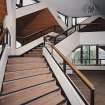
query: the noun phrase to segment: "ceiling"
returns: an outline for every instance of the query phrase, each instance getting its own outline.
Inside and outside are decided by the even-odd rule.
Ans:
[[[58,11],[64,14],[65,15],[73,17],[89,16],[96,15],[105,15],[105,0],[39,0],[45,2],[46,2],[51,6],[53,7]],[[94,8],[93,6],[94,3]]]

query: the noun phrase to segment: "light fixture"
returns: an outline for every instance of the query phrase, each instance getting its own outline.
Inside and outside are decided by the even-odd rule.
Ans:
[[[88,13],[94,15],[96,8],[96,6],[94,0],[89,0]]]

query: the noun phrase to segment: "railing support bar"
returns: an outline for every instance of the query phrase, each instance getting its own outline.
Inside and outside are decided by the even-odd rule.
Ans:
[[[94,105],[94,90],[91,90],[91,95],[90,99],[91,97],[90,101],[90,105]]]
[[[67,62],[63,61],[63,68],[65,75],[66,73],[66,63]]]

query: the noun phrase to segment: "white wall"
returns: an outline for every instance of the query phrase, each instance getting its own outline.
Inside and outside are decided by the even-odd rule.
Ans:
[[[81,44],[85,45],[88,44],[92,44],[105,45],[105,32],[81,32],[80,35],[80,44],[83,45]]]
[[[74,33],[62,41],[55,46],[66,56],[69,56],[69,58],[71,54],[73,49],[74,49],[78,46],[80,45],[80,36],[78,32],[76,32]]]

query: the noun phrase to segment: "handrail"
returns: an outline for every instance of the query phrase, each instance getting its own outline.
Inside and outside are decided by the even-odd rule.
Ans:
[[[75,29],[74,32],[77,31],[77,26],[78,28],[78,32],[80,30],[80,26],[83,25],[101,25],[99,24],[104,25],[105,25],[104,23],[79,23],[81,24],[77,24],[71,27],[65,31],[60,34],[57,35],[53,38],[55,38],[56,41],[56,37],[57,38],[62,35],[65,34],[66,34],[66,37],[72,34],[73,32],[68,34],[68,30],[69,31],[73,29]],[[48,37],[53,37],[53,36],[48,35]],[[47,36],[46,35],[46,37],[47,37]]]
[[[73,64],[61,53],[54,45],[50,44],[51,48],[55,50],[59,56],[63,59],[63,62],[69,66],[77,75],[89,89],[90,89],[91,93],[90,105],[94,105],[94,94],[95,88],[93,84],[83,75],[84,74],[79,71],[81,70],[78,70],[76,66]]]
[[[59,50],[53,45],[50,46],[60,55],[60,56],[65,62],[66,63],[70,66],[69,67],[73,69],[74,71],[81,79],[88,87],[89,88],[92,90],[94,90],[95,89],[92,83],[80,72],[81,71],[77,69],[75,65],[70,62]]]
[[[61,33],[55,36],[48,35],[44,37],[44,39],[45,41],[47,37],[54,38],[54,45],[56,41],[56,40],[59,36],[64,35],[67,37],[69,36],[77,30],[76,29],[77,25],[75,25],[73,26]],[[73,29],[74,29],[75,29],[73,32],[69,33],[68,32]]]
[[[75,33],[75,31],[79,31],[80,30],[80,26],[83,25],[101,25],[99,24],[104,25],[105,25],[104,23],[81,23],[77,24],[71,27],[65,31],[60,34],[59,34],[55,36],[54,36],[54,40],[55,40],[60,36],[62,35],[66,35],[66,37],[72,34],[73,32],[69,33],[68,32],[73,29],[76,29],[74,31]],[[45,36],[45,38],[50,37],[52,38],[53,36],[47,35],[49,36]],[[55,41],[54,41],[54,42],[55,42]]]

